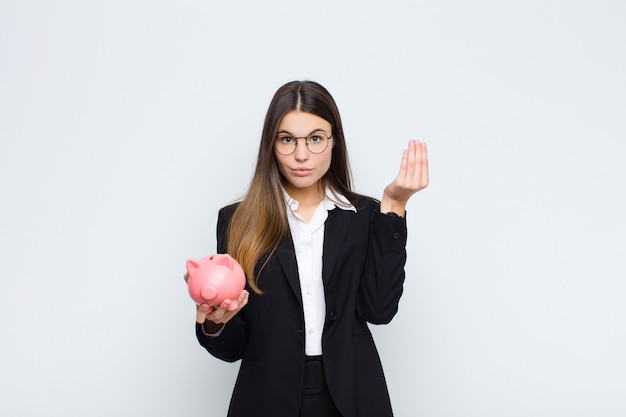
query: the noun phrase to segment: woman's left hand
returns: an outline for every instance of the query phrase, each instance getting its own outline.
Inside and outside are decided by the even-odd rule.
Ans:
[[[386,187],[383,194],[383,198],[381,202],[381,213],[394,212],[400,216],[404,216],[406,204],[410,197],[417,192],[427,187],[429,179],[427,149],[425,143],[415,140],[410,140],[408,146],[404,151],[399,172],[395,180]]]

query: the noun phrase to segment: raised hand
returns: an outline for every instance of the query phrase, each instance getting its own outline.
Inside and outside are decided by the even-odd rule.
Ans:
[[[406,204],[410,197],[417,192],[427,187],[429,180],[427,149],[425,143],[415,140],[410,140],[407,149],[404,150],[399,172],[396,178],[385,188],[381,204],[381,212],[385,213],[390,212],[394,212],[400,216],[404,216]]]

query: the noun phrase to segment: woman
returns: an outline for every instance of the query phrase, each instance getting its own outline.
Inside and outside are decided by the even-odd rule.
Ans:
[[[226,361],[242,360],[228,415],[238,417],[255,416],[289,417],[304,416],[382,417],[393,415],[381,364],[367,322],[377,324],[388,323],[396,313],[403,286],[406,236],[405,207],[410,196],[428,185],[428,170],[426,145],[412,140],[403,154],[398,177],[385,188],[381,202],[353,192],[346,148],[340,116],[334,100],[325,88],[315,82],[289,82],[276,92],[266,115],[255,172],[247,193],[242,202],[220,209],[217,230],[219,253],[229,253],[243,266],[248,283],[238,300],[239,308],[228,312],[229,299],[214,308],[204,304],[197,307],[196,330],[198,341],[214,356]]]

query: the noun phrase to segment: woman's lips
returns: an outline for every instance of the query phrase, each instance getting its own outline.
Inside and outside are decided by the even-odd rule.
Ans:
[[[290,170],[297,176],[305,176],[309,174],[312,170],[307,168],[294,168]]]

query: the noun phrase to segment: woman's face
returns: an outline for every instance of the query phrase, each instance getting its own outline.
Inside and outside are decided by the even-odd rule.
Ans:
[[[295,195],[309,192],[319,193],[318,183],[330,167],[334,142],[332,137],[329,141],[328,147],[320,153],[313,153],[307,148],[305,139],[315,133],[324,134],[328,136],[332,136],[332,128],[329,122],[319,116],[305,112],[293,110],[284,115],[278,127],[278,138],[290,137],[289,141],[296,141],[297,145],[295,151],[288,155],[281,154],[274,147],[274,153],[279,171],[285,179],[285,188],[294,199]]]

